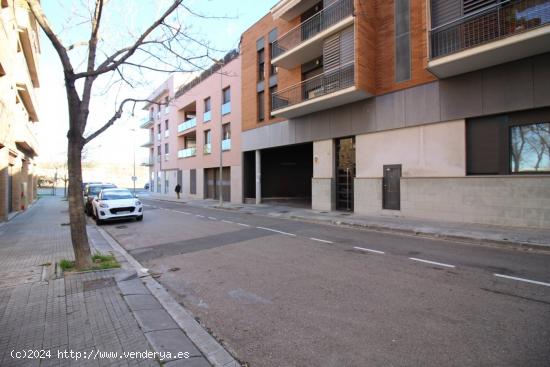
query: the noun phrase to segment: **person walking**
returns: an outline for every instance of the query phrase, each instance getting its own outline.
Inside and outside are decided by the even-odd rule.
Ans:
[[[175,186],[175,190],[177,197],[177,199],[180,199],[181,186],[182,185],[178,184]]]

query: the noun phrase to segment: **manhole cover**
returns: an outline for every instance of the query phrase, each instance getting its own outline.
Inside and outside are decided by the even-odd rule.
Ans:
[[[120,229],[125,229],[128,227],[125,225],[118,225],[120,226],[116,226],[115,228]]]
[[[110,278],[105,278],[93,280],[85,281],[83,283],[83,290],[84,292],[97,290],[115,286],[115,281],[113,277],[108,277]]]

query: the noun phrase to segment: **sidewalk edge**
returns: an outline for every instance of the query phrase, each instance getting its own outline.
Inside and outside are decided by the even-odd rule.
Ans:
[[[241,367],[240,363],[215,339],[199,324],[191,314],[172,297],[162,285],[152,278],[145,268],[136,260],[108,233],[104,229],[97,227],[98,231],[114,250],[120,253],[136,271],[138,276],[153,295],[170,315],[178,325],[203,354],[214,367]]]

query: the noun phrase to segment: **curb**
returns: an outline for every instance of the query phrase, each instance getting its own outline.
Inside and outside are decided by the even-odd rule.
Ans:
[[[159,302],[171,317],[214,367],[239,367],[242,365],[234,359],[229,352],[200,325],[191,314],[191,313],[181,306],[166,290],[161,284],[156,281],[140,263],[136,260],[112,237],[102,228],[97,227],[98,231],[111,247],[125,258],[151,293]]]

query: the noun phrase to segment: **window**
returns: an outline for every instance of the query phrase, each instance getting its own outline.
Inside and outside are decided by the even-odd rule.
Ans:
[[[262,81],[265,79],[264,70],[265,60],[265,56],[264,49],[260,49],[262,50],[258,50],[257,54],[258,60],[258,81]]]
[[[550,172],[550,122],[540,123],[510,127],[510,170],[512,173],[543,172]]]
[[[160,133],[161,133],[161,124],[159,124],[161,123],[157,124],[157,132]]]
[[[167,143],[164,144],[165,154],[169,154],[169,144]]]
[[[209,97],[204,100],[204,112],[208,112],[211,111],[211,98]]]
[[[169,128],[169,121],[167,120],[165,120],[165,130],[168,130]]]
[[[408,80],[411,78],[411,61],[410,38],[410,0],[395,0],[395,59],[396,57],[395,66],[395,74],[396,82],[400,82]]]
[[[264,104],[264,91],[262,91],[258,93],[257,98],[258,118],[259,121],[263,121],[265,117]]]
[[[223,98],[223,104],[225,104],[231,101],[231,98],[230,87],[226,87],[222,92]]]
[[[269,88],[269,99],[270,111],[273,111],[273,103],[274,95],[277,91],[277,86],[273,86]]]
[[[205,130],[204,133],[204,144],[211,144],[211,130]]]
[[[231,134],[230,123],[227,123],[222,126],[222,140],[227,140],[231,138]]]

